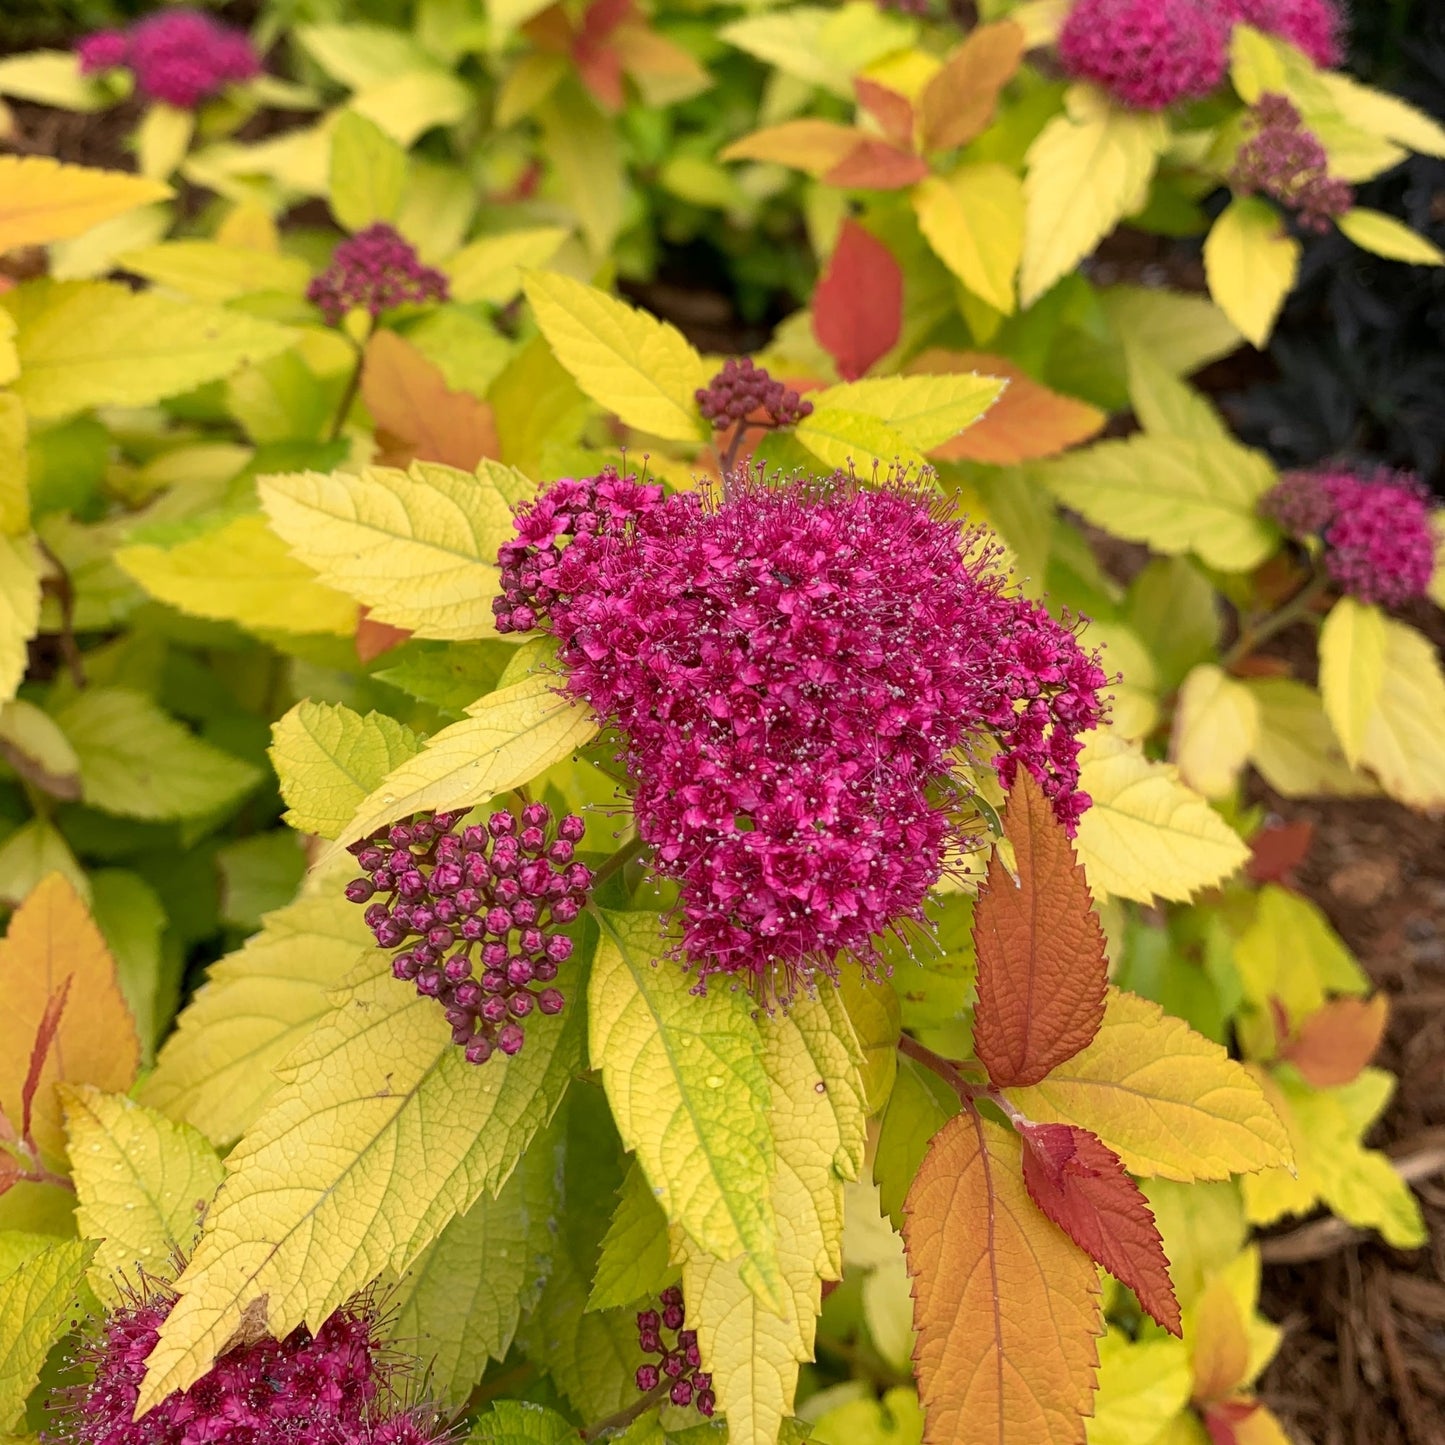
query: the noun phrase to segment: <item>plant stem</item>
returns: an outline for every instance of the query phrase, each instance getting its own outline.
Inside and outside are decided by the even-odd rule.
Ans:
[[[55,596],[61,615],[61,629],[58,635],[60,648],[74,684],[79,690],[87,686],[81,655],[75,638],[74,627],[75,592],[69,572],[54,551],[41,540],[38,547],[55,572],[55,577],[49,585]]]
[[[365,358],[366,346],[374,332],[375,322],[373,318],[368,324],[366,333],[357,344],[355,364],[348,378],[327,436],[327,441],[335,441],[340,436],[348,414],[355,400],[360,387]]]
[[[579,1431],[581,1438],[586,1441],[596,1440],[609,1431],[625,1428],[664,1398],[671,1386],[671,1380],[663,1379],[659,1384],[628,1406]]]
[[[1243,626],[1237,639],[1221,658],[1220,665],[1223,670],[1230,671],[1255,652],[1261,644],[1309,614],[1315,602],[1328,587],[1328,577],[1322,572],[1315,571],[1293,596],[1274,612],[1257,621]]]
[[[594,888],[619,871],[644,851],[647,846],[636,834],[603,864],[593,876],[593,884]]]
[[[899,1052],[912,1059],[938,1076],[955,1091],[966,1108],[973,1109],[979,1100],[986,1100],[1000,1110],[1016,1129],[1030,1122],[1024,1114],[996,1088],[988,1084],[974,1084],[964,1078],[958,1065],[940,1055],[906,1034],[901,1034],[897,1045]]]

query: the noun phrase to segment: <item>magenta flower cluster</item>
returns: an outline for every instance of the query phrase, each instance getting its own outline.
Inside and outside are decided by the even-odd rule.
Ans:
[[[566,1006],[562,992],[551,985],[573,952],[573,939],[560,930],[577,919],[593,882],[591,870],[573,857],[585,825],[573,814],[556,821],[547,805],[533,801],[522,808],[520,818],[508,811],[494,812],[485,823],[461,826],[462,814],[438,813],[391,825],[349,847],[365,874],[346,885],[346,898],[366,907],[365,919],[380,949],[396,951],[391,964],[396,979],[413,983],[419,995],[436,999],[469,1063],[483,1064],[497,1051],[509,1056],[519,1053],[525,1038],[523,1021],[535,1011],[554,1016]]]
[[[1323,541],[1325,570],[1340,590],[1373,605],[1398,606],[1427,592],[1435,565],[1435,540],[1431,527],[1431,495],[1418,479],[1407,473],[1380,472],[1369,477],[1346,471],[1288,473],[1265,498],[1266,509],[1288,533],[1300,539],[1316,535]]]
[[[448,280],[443,272],[423,264],[413,247],[392,226],[379,221],[337,245],[328,267],[311,281],[306,298],[320,309],[328,323],[336,326],[352,308],[364,309],[373,318],[400,305],[447,301],[449,294]]]
[[[872,966],[880,935],[922,915],[924,898],[963,844],[954,768],[960,752],[993,766],[1007,785],[1021,765],[1037,777],[1070,831],[1090,801],[1078,788],[1079,734],[1097,724],[1105,675],[1073,634],[1034,603],[1006,592],[995,549],[945,514],[934,494],[902,483],[874,489],[838,476],[772,485],[745,480],[718,504],[694,492],[636,506],[627,527],[576,535],[550,570],[549,614],[569,692],[621,731],[640,837],[654,849],[654,868],[679,883],[684,952],[703,982],[713,974],[744,975],[765,995],[787,996],[846,954]]]
[[[251,80],[261,73],[260,60],[247,34],[200,12],[182,8],[167,8],[143,19],[126,32],[109,29],[86,37],[76,46],[83,75],[128,67],[134,74],[137,88],[144,97],[190,111],[230,84]]]
[[[771,428],[790,426],[813,413],[813,404],[771,377],[766,369],[757,367],[750,358],[729,358],[705,388],[697,389],[695,396],[704,417],[720,430],[761,413],[755,424]]]
[[[1221,6],[1232,22],[1241,22],[1286,41],[1305,53],[1320,68],[1333,68],[1342,62],[1345,19],[1342,9],[1332,0],[1220,0]]]
[[[50,1402],[51,1424],[43,1437],[53,1445],[437,1445],[452,1434],[432,1411],[404,1403],[399,1386],[405,1374],[404,1362],[386,1347],[375,1310],[365,1301],[337,1310],[313,1334],[302,1325],[281,1341],[267,1338],[229,1350],[191,1388],[171,1394],[139,1420],[132,1420],[147,1358],[174,1303],[174,1294],[148,1281],[145,1291],[130,1290],[76,1354],[87,1381],[59,1392]]]
[[[1316,135],[1304,125],[1298,109],[1283,95],[1267,93],[1261,95],[1249,114],[1253,128],[1240,147],[1229,176],[1231,188],[1241,196],[1262,192],[1297,213],[1301,226],[1324,234],[1333,220],[1350,209],[1354,200],[1353,188],[1345,180],[1329,177],[1327,153]]]
[[[653,1391],[665,1380],[673,1381],[667,1393],[671,1403],[682,1408],[692,1404],[704,1417],[711,1417],[717,1407],[710,1374],[701,1370],[701,1359],[696,1332],[686,1329],[683,1297],[680,1288],[672,1287],[663,1291],[660,1298],[661,1310],[650,1309],[639,1312],[636,1317],[640,1347],[646,1354],[660,1356],[658,1363],[645,1363],[636,1370],[635,1379],[636,1387],[645,1394]],[[666,1341],[664,1332],[675,1337],[671,1346]]]

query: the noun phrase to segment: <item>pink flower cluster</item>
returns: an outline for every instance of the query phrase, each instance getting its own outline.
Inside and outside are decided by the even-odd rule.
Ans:
[[[1098,723],[1104,674],[1073,634],[1034,603],[1006,592],[995,549],[946,515],[933,494],[901,482],[877,489],[839,476],[772,485],[746,480],[717,504],[693,492],[635,507],[627,527],[577,534],[550,569],[548,610],[571,692],[622,733],[640,837],[653,847],[657,871],[679,882],[684,952],[700,975],[744,974],[766,995],[787,996],[846,954],[872,966],[880,934],[922,916],[924,898],[962,844],[953,768],[960,752],[992,764],[1007,785],[1021,765],[1039,779],[1070,830],[1090,801],[1078,788],[1079,734]]]
[[[1396,607],[1427,592],[1435,564],[1435,541],[1431,524],[1431,497],[1424,485],[1411,474],[1383,472],[1367,477],[1344,471],[1288,473],[1265,498],[1266,509],[1288,533],[1300,539],[1317,534],[1324,543],[1324,564],[1331,578],[1342,591],[1373,604]]]
[[[374,318],[399,305],[447,300],[450,292],[446,275],[423,264],[412,246],[392,226],[379,221],[337,245],[329,266],[309,283],[307,299],[319,308],[330,325],[337,325],[351,308],[362,308]]]
[[[375,1311],[364,1301],[333,1313],[314,1335],[302,1325],[281,1341],[267,1338],[229,1350],[191,1388],[171,1394],[138,1421],[132,1419],[147,1361],[176,1297],[149,1280],[145,1292],[133,1291],[105,1317],[96,1336],[84,1342],[76,1362],[89,1368],[86,1383],[63,1390],[51,1401],[52,1425],[44,1437],[54,1445],[438,1445],[452,1434],[432,1412],[402,1403],[398,1389],[403,1363],[386,1349]]]
[[[1066,73],[1099,84],[1123,105],[1140,110],[1156,110],[1210,94],[1221,84],[1227,67],[1229,37],[1234,24],[1243,22],[1297,46],[1323,67],[1340,63],[1343,17],[1332,0],[1074,0],[1057,42]]]
[[[167,8],[143,19],[126,32],[111,30],[89,35],[78,44],[77,53],[83,75],[129,67],[143,96],[189,111],[230,84],[254,79],[262,71],[259,59],[247,34],[200,12],[182,8]]]
[[[1240,146],[1229,179],[1232,190],[1244,196],[1261,191],[1298,214],[1301,226],[1320,233],[1328,231],[1331,221],[1349,210],[1354,201],[1353,189],[1345,180],[1329,177],[1327,153],[1315,134],[1303,125],[1301,114],[1285,96],[1271,93],[1262,94],[1251,111],[1253,130]]]
[[[658,1363],[644,1363],[635,1373],[636,1388],[645,1393],[655,1390],[664,1379],[672,1381],[667,1394],[671,1403],[680,1407],[692,1405],[705,1417],[712,1417],[716,1407],[711,1375],[701,1370],[701,1358],[696,1331],[686,1329],[682,1291],[675,1286],[663,1291],[660,1300],[662,1310],[648,1309],[636,1315],[640,1347],[645,1353],[660,1356]],[[673,1344],[668,1346],[663,1331],[676,1335]]]
[[[795,425],[800,420],[812,414],[813,404],[771,377],[767,370],[756,366],[750,358],[729,358],[705,388],[698,388],[695,396],[704,417],[713,423],[714,429],[723,429],[761,412],[765,418],[758,424],[773,428]]]

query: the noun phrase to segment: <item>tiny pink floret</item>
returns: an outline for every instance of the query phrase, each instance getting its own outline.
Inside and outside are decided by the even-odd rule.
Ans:
[[[1058,49],[1065,71],[1072,77],[1096,82],[1121,104],[1134,109],[1155,111],[1212,93],[1222,83],[1226,67],[1228,26],[1225,18],[1210,0],[1076,0],[1059,35]]]

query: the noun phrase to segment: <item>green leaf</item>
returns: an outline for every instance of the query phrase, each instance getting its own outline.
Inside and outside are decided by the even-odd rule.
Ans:
[[[896,1386],[887,1391],[881,1400],[875,1398],[870,1391],[865,1397],[846,1401],[829,1409],[817,1418],[805,1438],[819,1445],[922,1445],[925,1418],[913,1388]]]
[[[367,605],[373,618],[433,639],[465,639],[494,635],[491,600],[498,592],[497,550],[515,535],[510,507],[490,480],[442,464],[417,461],[407,471],[371,466],[357,474],[304,472],[265,476],[258,480],[258,493],[273,527],[298,560],[317,573],[324,583]]]
[[[83,1239],[59,1242],[29,1257],[0,1282],[0,1433],[13,1434],[21,1430],[27,1399],[38,1382],[42,1366],[71,1314],[94,1246]]]
[[[1434,266],[1445,265],[1445,253],[1430,240],[1391,216],[1377,211],[1356,207],[1336,219],[1342,233],[1360,247],[1377,255],[1413,264]]]
[[[877,417],[826,406],[817,409],[794,428],[792,436],[827,468],[856,468],[861,474],[876,465],[886,469],[897,463],[919,471],[927,465],[923,456],[906,442],[902,435]]]
[[[89,112],[105,108],[112,103],[111,94],[99,80],[81,76],[76,54],[71,51],[38,50],[9,56],[0,61],[0,95],[6,95],[78,112]]]
[[[879,1187],[881,1204],[897,1230],[903,1227],[903,1204],[934,1135],[958,1110],[958,1100],[941,1081],[909,1059],[901,1059],[882,1121],[873,1168],[874,1178]]]
[[[294,901],[306,873],[307,859],[303,839],[283,828],[275,828],[230,841],[216,851],[215,860],[220,879],[220,910],[222,922],[248,933],[260,927],[264,916]]]
[[[1099,1385],[1093,1418],[1087,1423],[1087,1445],[1136,1445],[1142,1441],[1155,1441],[1175,1417],[1188,1405],[1192,1383],[1189,1350],[1182,1340],[1164,1337],[1132,1341],[1117,1328],[1111,1328],[1099,1344]]]
[[[420,42],[406,31],[375,24],[317,24],[296,26],[296,38],[315,62],[331,76],[352,90],[387,80],[398,74],[427,65],[428,57]]]
[[[526,270],[545,267],[569,236],[568,230],[560,225],[519,229],[481,237],[466,246],[447,261],[444,268],[449,278],[452,300],[464,303],[483,302],[499,306],[507,304],[517,296],[522,287],[523,274]]]
[[[91,1283],[102,1300],[113,1301],[121,1296],[118,1276],[139,1268],[164,1276],[175,1254],[188,1251],[225,1172],[218,1155],[200,1133],[121,1096],[84,1086],[62,1088],[71,1171],[78,1199],[77,1227],[82,1237],[99,1241],[91,1268]]]
[[[998,378],[966,373],[918,375],[871,378],[836,385],[809,395],[818,410],[835,409],[882,420],[910,446],[926,452],[959,434],[985,414],[1003,392],[1006,382]]]
[[[769,1087],[750,999],[742,992],[716,988],[699,997],[681,963],[666,956],[671,946],[654,914],[601,914],[603,933],[589,987],[590,1057],[600,1064],[607,1095],[624,1144],[635,1153],[668,1219],[685,1231],[698,1248],[724,1261],[744,1256],[743,1278],[771,1308],[783,1308],[774,1219],[768,1188],[774,1165],[773,1139],[768,1120]]]
[[[28,665],[28,643],[39,627],[41,598],[41,559],[33,537],[0,537],[0,703],[14,697]]]
[[[17,341],[23,371],[14,388],[33,419],[59,417],[99,405],[142,406],[228,375],[245,363],[262,360],[291,345],[295,334],[287,328],[237,312],[169,299],[154,292],[136,292],[112,282],[50,283],[34,311],[24,316]]]
[[[862,1080],[869,1115],[878,1114],[890,1096],[898,1066],[897,1044],[901,1029],[898,993],[886,979],[869,981],[856,971],[846,969],[838,985],[841,1001],[862,1054]]]
[[[12,906],[18,905],[50,873],[60,873],[83,899],[89,900],[91,888],[89,879],[58,830],[43,818],[35,818],[10,833],[0,845],[0,898]]]
[[[1125,440],[1100,443],[1030,469],[1061,501],[1119,537],[1145,542],[1166,555],[1193,552],[1209,565],[1228,572],[1248,572],[1274,550],[1278,531],[1257,515],[1258,498],[1274,484],[1275,472],[1265,456],[1225,438],[1210,441],[1146,433]]]
[[[1130,401],[1140,424],[1146,431],[1166,436],[1186,437],[1204,443],[1229,442],[1230,432],[1205,396],[1175,376],[1144,346],[1126,338],[1124,345]]]
[[[700,414],[694,393],[709,383],[707,364],[676,328],[590,286],[556,272],[530,272],[524,279],[524,290],[541,329],[555,355],[587,395],[631,426],[654,436],[677,441],[701,441],[711,430]]]
[[[1126,215],[1141,206],[1169,131],[1161,115],[1115,108],[1087,88],[1076,86],[1067,98],[1071,114],[1057,116],[1046,125],[1028,150],[1025,186],[1026,213],[1020,284],[1020,302],[1028,307],[1074,267]]]
[[[28,531],[30,516],[28,426],[22,403],[11,392],[0,392],[0,535],[13,536]],[[5,375],[7,368],[3,322],[0,325],[0,375]],[[18,370],[18,360],[15,369],[5,380],[11,380]],[[9,322],[8,313],[0,312],[4,322]]]
[[[1152,559],[1132,581],[1126,600],[1123,620],[1148,651],[1157,667],[1157,683],[1164,691],[1174,690],[1194,666],[1212,658],[1219,644],[1220,622],[1216,592],[1199,568],[1186,557]]]
[[[543,672],[487,695],[468,708],[469,717],[442,730],[427,741],[423,751],[394,770],[362,801],[352,822],[336,837],[337,848],[365,836],[384,824],[423,810],[471,808],[508,789],[521,786],[583,746],[598,730],[587,709],[558,695],[555,677]]]
[[[579,1431],[566,1418],[539,1404],[520,1400],[501,1400],[495,1402],[487,1413],[478,1418],[467,1445],[574,1445]]]
[[[555,1127],[535,1139],[495,1198],[484,1195],[443,1230],[387,1298],[395,1315],[392,1336],[415,1342],[415,1351],[429,1362],[429,1393],[448,1406],[464,1403],[490,1359],[502,1359],[510,1348],[522,1316],[534,1306],[552,1266],[556,1246],[556,1221],[559,1205],[558,1144]]]
[[[1276,885],[1265,885],[1256,896],[1254,914],[1234,943],[1234,960],[1245,998],[1266,1013],[1276,999],[1295,1023],[1318,1010],[1332,993],[1363,995],[1369,991],[1369,980],[1320,909],[1307,899]]]
[[[168,1026],[177,1001],[168,986],[162,999],[162,938],[168,923],[166,911],[155,891],[139,874],[119,869],[103,869],[91,874],[92,891],[91,910],[115,961],[118,982],[135,1021],[145,1066],[153,1062],[159,1034]]]
[[[279,1338],[302,1321],[323,1318],[384,1270],[405,1270],[450,1222],[486,1192],[497,1193],[538,1129],[549,1119],[581,1061],[583,1028],[579,1008],[530,1020],[525,1048],[516,1057],[496,1057],[483,1069],[467,1063],[433,1001],[397,987],[386,958],[372,954],[379,962],[284,1061],[281,1087],[227,1161],[228,1177],[193,1256],[177,1284],[179,1296],[150,1360],[140,1408],[199,1379],[243,1320],[263,1311],[267,1330]]]
[[[1295,284],[1301,250],[1299,242],[1288,234],[1277,211],[1260,197],[1235,197],[1215,222],[1203,246],[1206,276],[1211,296],[1251,344],[1265,346],[1286,296]]]
[[[434,644],[418,650],[408,649],[393,666],[379,670],[373,676],[446,714],[461,716],[469,705],[496,688],[503,669],[515,651],[508,643],[497,640],[470,643]]]
[[[678,1272],[669,1262],[667,1218],[640,1165],[633,1158],[619,1192],[619,1202],[602,1243],[597,1269],[587,1305],[588,1311],[633,1305],[645,1297],[654,1297],[677,1280]]]
[[[553,87],[545,100],[535,108],[542,133],[542,154],[554,171],[556,189],[576,219],[593,257],[599,261],[608,256],[623,226],[631,182],[625,163],[617,127],[576,80],[568,80]]]
[[[143,1081],[138,1092],[142,1102],[195,1126],[219,1147],[229,1145],[250,1125],[279,1086],[275,1068],[330,1010],[329,996],[359,962],[371,956],[372,942],[360,909],[340,895],[343,874],[319,879],[326,891],[300,900],[266,917],[259,933],[209,967],[206,979],[162,1047],[156,1070]]]
[[[93,686],[79,692],[53,714],[79,758],[83,800],[92,807],[121,816],[161,821],[204,817],[231,807],[260,783],[260,771],[191,734],[144,695],[124,688]]]
[[[994,163],[963,165],[946,178],[928,177],[912,190],[912,201],[921,232],[937,256],[970,292],[1004,315],[1013,314],[1017,303],[1015,280],[1023,249],[1025,214],[1023,185],[1013,171]]]
[[[375,123],[353,110],[342,110],[332,131],[329,179],[329,200],[334,217],[348,231],[357,232],[376,222],[394,221],[400,203],[406,175],[406,152]]]
[[[306,700],[296,705],[273,726],[269,753],[288,811],[285,819],[294,830],[331,838],[342,832],[368,794],[393,770],[420,751],[423,742],[411,730],[385,714],[370,712],[363,716],[344,706]]]
[[[1114,332],[1126,343],[1139,346],[1174,376],[1185,376],[1237,349],[1242,337],[1235,326],[1209,297],[1132,285],[1117,285],[1098,292],[1098,300]]]

